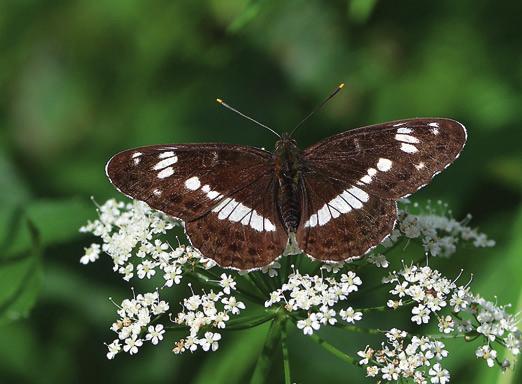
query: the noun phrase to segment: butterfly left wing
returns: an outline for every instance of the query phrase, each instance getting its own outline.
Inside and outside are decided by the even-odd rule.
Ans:
[[[362,256],[368,249],[380,243],[392,230],[396,215],[395,201],[414,192],[429,182],[433,176],[448,166],[460,153],[466,141],[466,130],[460,123],[449,119],[409,119],[360,128],[333,136],[305,150],[305,169],[303,173],[303,220],[297,232],[298,243],[303,250],[314,257],[326,260],[340,260]],[[338,245],[333,245],[334,239],[338,239]]]
[[[151,207],[184,221],[187,234],[192,244],[205,256],[214,260],[222,266],[246,269],[264,266],[283,253],[288,238],[279,218],[274,196],[273,160],[271,153],[251,147],[223,144],[187,144],[183,145],[163,145],[142,147],[122,152],[116,155],[107,163],[106,170],[109,179],[119,190],[132,198],[146,202]]]

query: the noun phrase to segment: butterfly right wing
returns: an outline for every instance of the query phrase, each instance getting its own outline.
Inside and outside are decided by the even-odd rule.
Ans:
[[[107,164],[106,171],[111,182],[123,193],[169,215],[184,221],[187,234],[191,242],[204,256],[212,259],[222,266],[246,269],[264,266],[282,254],[287,242],[287,235],[280,221],[276,205],[272,155],[268,152],[252,147],[222,144],[186,144],[150,146],[124,151],[114,156]]]

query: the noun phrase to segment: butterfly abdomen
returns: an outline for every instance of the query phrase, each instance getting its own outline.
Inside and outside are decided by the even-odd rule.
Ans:
[[[287,232],[296,232],[298,226],[300,221],[300,209],[301,193],[300,182],[302,175],[302,153],[296,145],[295,141],[288,139],[282,139],[276,144],[275,161],[275,172],[278,180],[277,197],[280,216]]]

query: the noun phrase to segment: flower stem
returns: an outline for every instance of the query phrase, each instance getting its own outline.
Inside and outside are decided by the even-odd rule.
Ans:
[[[282,327],[281,334],[281,342],[283,362],[284,378],[284,383],[287,384],[292,384],[290,368],[289,357],[287,342],[287,322],[285,322]]]
[[[352,332],[358,333],[375,334],[382,334],[387,331],[375,328],[368,328],[360,327],[353,325],[344,324],[336,323],[335,326],[342,329]]]
[[[272,361],[272,357],[274,356],[276,347],[279,343],[281,338],[282,318],[278,317],[272,322],[262,351],[258,359],[252,376],[250,382],[252,384],[263,384],[268,382],[268,377]]]
[[[357,366],[359,366],[356,360],[351,356],[343,352],[332,345],[326,341],[316,334],[315,333],[309,336],[309,337],[327,351],[344,361],[350,364]]]

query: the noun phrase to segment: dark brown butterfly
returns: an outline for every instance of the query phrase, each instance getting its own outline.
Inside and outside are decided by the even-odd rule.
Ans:
[[[283,253],[289,242],[313,258],[325,261],[341,261],[362,257],[367,251],[381,242],[393,229],[397,215],[396,201],[418,190],[457,158],[466,141],[466,131],[463,125],[453,120],[441,118],[416,118],[363,127],[330,137],[304,150],[299,149],[289,134],[283,134],[277,142],[274,153],[252,147],[227,144],[176,144],[147,146],[125,151],[114,156],[107,164],[106,171],[111,182],[123,193],[173,217],[184,220],[186,233],[195,248],[222,266],[244,270],[266,266]]]

